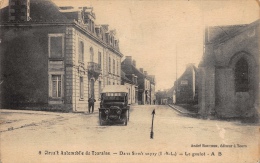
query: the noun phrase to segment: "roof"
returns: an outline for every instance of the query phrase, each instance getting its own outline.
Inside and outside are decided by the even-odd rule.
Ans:
[[[132,84],[133,82],[126,76],[125,72],[121,70],[121,80],[125,82],[130,83]]]
[[[107,43],[100,38],[92,32],[91,32],[86,28],[87,24],[81,22],[81,17],[79,20],[78,9],[73,9],[72,7],[68,6],[63,7],[59,8],[52,0],[30,0],[30,20],[28,21],[9,21],[9,6],[0,9],[0,25],[8,27],[9,26],[13,27],[22,26],[27,26],[32,27],[30,26],[49,25],[75,25],[78,29],[82,31],[92,39],[108,48],[109,50],[115,53],[120,57],[123,57],[123,55],[120,51],[118,46],[112,46]]]
[[[61,13],[59,8],[55,3],[50,0],[31,0],[30,3],[30,15],[31,21],[41,21],[62,22],[66,22],[70,20],[66,18],[66,16]],[[1,21],[8,21],[8,6],[2,9],[1,10]]]
[[[249,25],[247,24],[238,24],[240,25],[236,25],[220,26],[216,26],[208,27],[207,30],[207,39],[206,37],[207,42],[214,42],[219,41],[225,38],[231,37],[241,30],[242,29]]]
[[[114,92],[121,92],[128,93],[128,90],[126,86],[124,85],[106,85],[103,89],[101,93]]]

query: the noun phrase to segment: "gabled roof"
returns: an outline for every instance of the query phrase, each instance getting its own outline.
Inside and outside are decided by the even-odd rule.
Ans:
[[[124,64],[126,59],[125,59],[121,62],[122,64],[121,63],[122,68],[124,65],[128,66],[132,66],[131,67],[133,71],[132,74],[136,74],[134,75],[138,76],[138,78],[142,77],[143,78],[147,77],[139,70],[133,65],[131,64],[132,65],[129,64]]]
[[[210,42],[208,43],[219,41],[223,39],[223,38],[230,37],[237,33],[238,32],[242,29],[246,27],[249,24],[239,24],[241,25],[236,25],[220,26],[216,26],[208,27],[207,30],[206,38],[206,42]]]
[[[182,75],[177,79],[177,82],[181,81],[185,75],[187,75],[189,70],[192,69],[196,75],[198,71],[196,66],[192,63],[188,63],[190,64],[187,64],[186,68]],[[170,90],[172,91],[176,89],[176,82],[175,80],[174,85]]]
[[[245,31],[250,28],[254,26],[258,26],[260,23],[260,19],[257,19],[257,20],[249,24],[240,24],[236,25],[222,26],[216,26],[208,27],[205,31],[205,43],[215,43],[224,41],[237,35],[240,33]]]
[[[126,76],[124,71],[121,70],[121,79],[126,82],[128,83],[132,83],[130,84],[134,83]]]

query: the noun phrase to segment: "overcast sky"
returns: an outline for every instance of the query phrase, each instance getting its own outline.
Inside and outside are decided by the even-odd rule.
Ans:
[[[259,8],[257,0],[217,0],[219,1],[206,0],[120,0],[53,0],[57,5],[62,6],[72,5],[73,6],[92,6],[96,15],[96,24],[109,24],[110,29],[116,29],[120,44],[121,52],[126,56],[131,56],[136,60],[138,68],[144,68],[148,73],[156,76],[156,89],[167,89],[173,86],[176,76],[176,53],[177,55],[177,72],[179,77],[184,71],[187,63],[195,63],[197,66],[203,54],[203,31],[205,25],[214,26],[219,25],[247,24],[259,19]]]
[[[203,51],[203,35],[204,25],[220,25],[243,24],[250,23],[259,18],[259,7],[256,1],[252,0],[247,0],[213,1],[207,0],[201,1],[173,0],[169,1],[163,0],[116,0],[88,1],[84,0],[78,1],[74,0],[73,5],[83,5],[92,6],[96,15],[96,22],[99,24],[109,24],[111,29],[116,29],[118,37],[120,41],[120,48],[122,53],[126,56],[131,56],[136,60],[138,68],[143,68],[148,71],[148,74],[152,74],[156,76],[156,89],[167,89],[173,86],[176,76],[176,53],[177,55],[177,73],[179,77],[184,71],[187,63],[195,63],[197,66],[201,59]],[[70,5],[72,1],[55,0],[56,4]]]

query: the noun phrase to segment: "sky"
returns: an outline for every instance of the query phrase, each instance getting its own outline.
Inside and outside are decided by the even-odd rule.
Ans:
[[[120,51],[126,56],[132,56],[133,59],[136,60],[137,68],[142,68],[151,75],[155,75],[156,81],[156,90],[168,89],[172,87],[176,78],[182,75],[188,63],[193,63],[197,66],[202,58],[203,52],[203,32],[206,26],[226,25],[243,24],[247,24],[259,19],[259,6],[256,0],[167,0],[72,0],[52,0],[59,6],[91,6],[96,15],[96,24],[109,24],[109,29],[116,29],[117,35],[119,41]]]

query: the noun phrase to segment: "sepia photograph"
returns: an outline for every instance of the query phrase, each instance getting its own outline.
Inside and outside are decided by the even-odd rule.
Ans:
[[[0,0],[0,163],[260,163],[260,97],[259,93],[260,83],[260,0]]]

